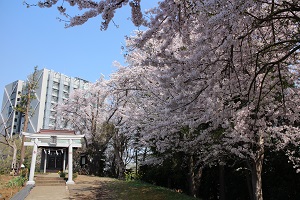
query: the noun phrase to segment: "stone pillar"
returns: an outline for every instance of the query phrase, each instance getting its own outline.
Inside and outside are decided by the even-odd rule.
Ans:
[[[66,151],[67,150],[63,149],[63,172],[67,171],[66,170]]]
[[[46,151],[46,154],[44,150],[43,152],[45,157],[44,158],[44,173],[46,173],[47,161],[47,155],[48,155]]]
[[[69,140],[68,157],[68,182],[67,180],[66,184],[74,184],[74,181],[72,180],[73,174],[73,150],[72,139]]]
[[[38,140],[36,137],[34,140],[34,145],[32,154],[32,158],[30,170],[29,181],[25,184],[29,185],[33,185],[35,184],[34,177],[35,168],[37,153],[37,146]]]

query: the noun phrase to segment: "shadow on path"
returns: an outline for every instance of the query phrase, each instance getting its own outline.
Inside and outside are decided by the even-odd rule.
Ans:
[[[80,175],[75,180],[76,184],[72,185],[68,185],[69,192],[69,196],[70,200],[89,200],[93,199],[114,200],[116,199],[116,197],[113,193],[113,192],[108,189],[108,185],[112,182],[112,180],[108,178],[98,177],[94,177],[88,176]]]

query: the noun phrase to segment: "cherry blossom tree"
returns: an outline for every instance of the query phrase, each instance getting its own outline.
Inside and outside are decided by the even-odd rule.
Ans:
[[[178,26],[178,31],[174,30],[174,20],[161,22],[161,29],[157,28],[155,34],[156,40],[147,39],[150,30],[133,39],[138,43],[132,48],[141,50],[146,56],[137,56],[135,51],[130,57],[140,62],[134,64],[140,67],[128,69],[145,80],[139,82],[153,99],[149,102],[155,102],[150,113],[139,110],[133,116],[145,112],[138,119],[147,119],[140,124],[150,127],[152,138],[157,132],[157,137],[155,145],[163,151],[176,141],[174,134],[181,127],[187,125],[192,128],[196,128],[200,125],[208,123],[209,127],[203,131],[208,134],[213,133],[220,128],[224,130],[219,138],[222,142],[215,146],[216,151],[211,151],[217,155],[222,152],[245,159],[251,171],[253,184],[253,199],[262,199],[262,184],[261,177],[265,146],[271,146],[275,149],[279,150],[291,143],[296,145],[298,141],[296,120],[299,115],[297,104],[291,105],[297,100],[299,93],[295,83],[298,79],[298,50],[297,25],[298,21],[296,13],[298,8],[297,4],[290,2],[290,4],[271,2],[257,4],[253,2],[242,3],[234,2],[229,6],[227,1],[217,6],[212,2],[196,10],[206,10],[202,13],[190,13],[188,20],[182,20],[186,27]],[[285,124],[284,128],[279,128],[284,120],[293,131],[289,132]],[[141,70],[148,75],[141,76]],[[150,138],[148,131],[144,138]],[[158,92],[151,93],[155,89],[159,88]],[[184,146],[188,149],[189,142]],[[284,22],[291,25],[286,27]],[[171,9],[171,5],[164,9]],[[243,12],[237,9],[242,7]],[[206,27],[215,27],[210,30]],[[222,11],[224,7],[229,9]],[[148,105],[143,101],[142,105]],[[231,18],[233,14],[236,18]]]
[[[142,25],[145,21],[141,9],[141,0],[116,0],[94,1],[86,0],[88,1],[74,0],[65,0],[61,2],[58,0],[47,0],[43,1],[39,1],[35,4],[36,3],[32,4],[26,0],[24,3],[28,7],[33,6],[37,6],[41,8],[50,8],[56,5],[58,10],[65,18],[60,20],[67,22],[66,27],[71,27],[84,24],[89,19],[101,15],[103,21],[101,23],[101,30],[106,30],[113,19],[116,11],[124,6],[128,5],[131,7],[132,15],[131,19],[134,25],[138,26]],[[79,10],[83,10],[83,13],[75,16],[72,16],[68,14],[70,7],[75,7]]]
[[[137,65],[141,60],[145,58],[140,50],[139,52],[132,52],[128,58],[128,62],[132,66],[128,67],[120,67],[117,73],[112,74],[110,82],[113,87],[112,93],[123,94],[124,100],[122,106],[119,107],[117,114],[123,117],[123,123],[119,126],[128,128],[129,130],[127,134],[131,134],[131,138],[137,138],[137,142],[134,144],[134,148],[141,149],[151,148],[155,147],[158,153],[163,155],[161,158],[165,159],[173,155],[175,151],[174,150],[179,147],[179,139],[180,135],[170,134],[168,134],[173,127],[169,122],[173,119],[164,115],[162,111],[165,110],[165,102],[169,95],[170,94],[164,94],[164,88],[161,87],[159,83],[159,77],[156,76],[159,71],[156,67],[143,65],[143,66]],[[193,174],[198,174],[202,170],[195,166],[197,172]],[[196,175],[191,177],[195,179]],[[164,125],[160,123],[165,123]]]
[[[114,88],[127,100],[119,104],[118,113],[126,126],[133,130],[141,130],[141,142],[150,146],[155,146],[158,151],[166,154],[167,150],[191,152],[198,157],[200,161],[207,164],[219,161],[221,157],[234,156],[245,161],[248,165],[252,178],[253,199],[263,199],[261,174],[266,147],[273,150],[284,150],[297,169],[298,165],[297,153],[289,147],[299,145],[298,127],[299,113],[299,91],[298,87],[299,71],[299,16],[300,6],[298,1],[292,0],[243,1],[233,0],[229,1],[209,0],[165,0],[160,2],[157,7],[148,11],[149,19],[141,12],[139,0],[74,1],[66,2],[86,11],[81,15],[73,17],[68,16],[64,4],[58,7],[61,13],[70,18],[68,27],[83,24],[90,18],[102,15],[103,21],[101,27],[105,30],[112,19],[116,10],[128,4],[132,7],[132,22],[138,26],[142,25],[148,28],[145,32],[137,32],[136,36],[131,38],[128,50],[129,69],[122,69],[111,79],[118,83],[127,83],[121,87]],[[49,7],[56,5],[59,1],[47,1],[37,3],[41,7]],[[189,128],[181,138],[179,134],[184,126]],[[207,126],[203,129],[198,129],[203,125]]]
[[[106,89],[104,80],[100,80],[95,83],[89,84],[86,88],[78,89],[74,90],[70,95],[69,99],[62,103],[57,106],[57,128],[67,128],[72,129],[81,134],[85,134],[85,137],[87,145],[87,150],[90,151],[90,156],[93,156],[92,163],[94,164],[93,173],[97,174],[101,172],[102,167],[101,160],[107,147],[107,145],[112,136],[112,129],[108,128],[109,124],[108,120],[110,112],[110,108],[107,102],[107,98],[108,94]]]
[[[122,90],[127,93],[132,93],[124,109],[123,114],[128,116],[130,127],[134,129],[143,128],[141,142],[146,145],[153,146],[166,156],[168,150],[177,151],[192,152],[193,157],[197,156],[198,160],[209,164],[214,160],[222,159],[222,154],[226,155],[235,156],[246,161],[252,175],[254,197],[258,199],[262,198],[262,182],[261,177],[265,146],[278,150],[283,150],[291,144],[298,145],[299,138],[295,124],[299,116],[299,108],[297,104],[299,97],[299,92],[295,84],[298,79],[298,74],[288,67],[281,69],[281,75],[273,69],[267,73],[256,74],[254,70],[250,73],[238,68],[230,69],[225,65],[215,71],[207,66],[212,74],[202,71],[191,83],[187,82],[193,77],[196,70],[189,69],[189,67],[197,68],[190,63],[183,70],[187,73],[180,73],[174,69],[180,68],[180,64],[175,67],[172,61],[162,59],[150,69],[144,62],[139,66],[120,70],[118,76],[129,78],[128,83]],[[181,137],[177,133],[185,126],[191,127],[192,131],[188,131]],[[195,131],[202,124],[207,124],[206,129]],[[292,157],[293,152],[287,151],[295,163],[297,159]],[[172,63],[171,68],[163,62]],[[133,58],[139,60],[135,52]],[[196,131],[202,134],[194,134]],[[255,79],[256,84],[251,82]],[[233,78],[229,79],[232,73]],[[215,77],[217,73],[219,78]]]
[[[85,135],[89,157],[91,158],[93,164],[92,169],[93,173],[102,174],[105,161],[104,160],[108,148],[112,148],[112,152],[114,155],[117,169],[116,169],[118,178],[123,179],[125,174],[126,162],[126,157],[125,153],[127,149],[127,142],[129,138],[119,129],[115,127],[122,122],[121,116],[116,115],[119,107],[119,102],[124,100],[121,96],[116,93],[112,96],[111,88],[103,78],[95,83],[91,83],[85,88],[74,90],[70,95],[69,99],[57,106],[57,128],[68,128],[73,129],[77,132]]]

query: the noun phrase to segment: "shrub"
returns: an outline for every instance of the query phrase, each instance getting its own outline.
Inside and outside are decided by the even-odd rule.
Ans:
[[[76,179],[78,176],[78,172],[74,173],[73,174],[73,179]]]
[[[126,181],[137,180],[141,180],[142,177],[141,174],[130,171],[126,172],[125,173],[125,179]]]
[[[66,177],[66,173],[62,171],[59,171],[58,173],[60,177],[65,178]]]
[[[28,168],[25,168],[20,171],[20,176],[27,179],[28,177],[28,170],[29,172]]]
[[[19,187],[24,186],[24,182],[25,183],[27,179],[26,177],[18,176],[19,177],[15,177],[8,182],[6,186],[9,187]]]

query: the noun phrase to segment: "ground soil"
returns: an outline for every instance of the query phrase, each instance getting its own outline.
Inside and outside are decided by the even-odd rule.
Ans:
[[[12,179],[14,178],[13,176],[9,175],[0,175],[0,200],[8,200],[14,196],[14,195],[22,189],[22,187],[7,187],[7,183]]]
[[[90,176],[78,175],[78,176],[75,180],[76,184],[68,186],[70,199],[73,200],[87,200],[96,199],[111,200],[116,199],[114,194],[108,189],[107,185],[113,181],[113,179],[102,177],[96,177]]]
[[[72,200],[86,200],[97,199],[110,200],[115,199],[114,195],[108,190],[107,185],[114,179],[107,178],[90,176],[78,175],[78,176],[75,180],[76,184],[68,186],[70,198]],[[14,177],[10,175],[0,175],[0,200],[8,200],[11,198],[23,188],[24,187],[7,187],[7,183]]]

